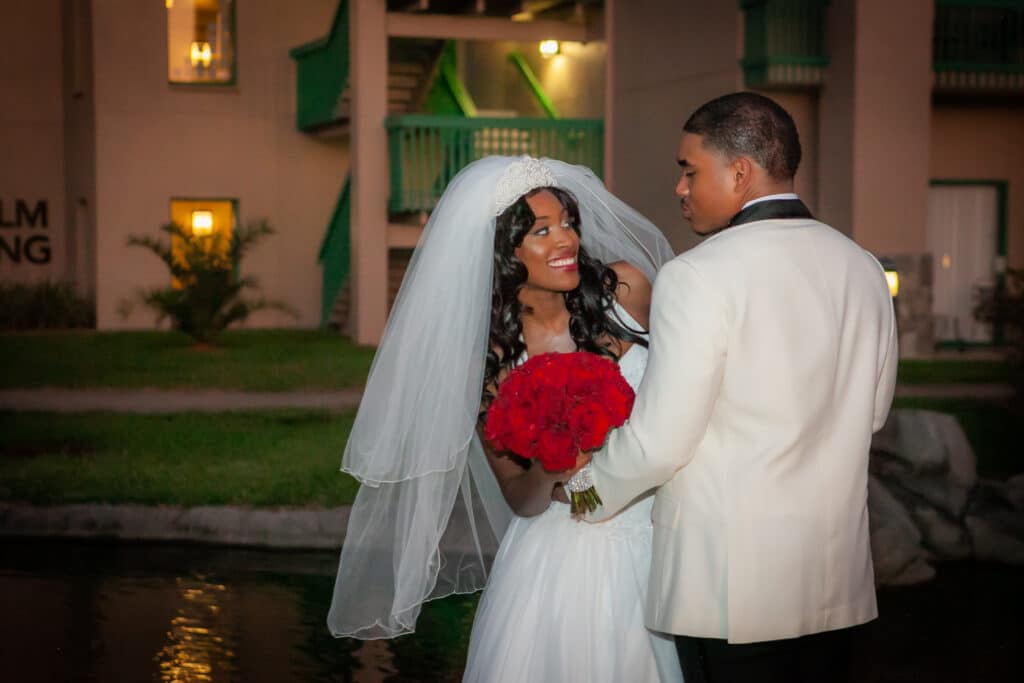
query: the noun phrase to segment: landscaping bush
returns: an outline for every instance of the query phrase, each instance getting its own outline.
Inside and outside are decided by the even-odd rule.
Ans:
[[[184,332],[200,343],[212,342],[217,335],[233,323],[243,321],[254,312],[264,309],[276,309],[295,316],[295,312],[286,304],[261,298],[249,299],[243,297],[244,290],[259,290],[258,281],[250,276],[242,277],[238,273],[242,257],[258,242],[275,231],[263,220],[229,232],[220,232],[209,235],[197,235],[175,223],[166,224],[160,229],[170,237],[167,242],[147,236],[130,236],[128,246],[138,246],[149,250],[164,262],[171,274],[171,286],[141,291],[142,302],[158,314],[158,322],[170,318],[174,328]]]
[[[86,328],[95,326],[95,306],[92,300],[79,296],[70,283],[53,283],[48,281],[34,284],[0,283],[0,330],[52,329],[57,328]]]
[[[1005,286],[984,290],[980,294],[974,313],[978,320],[1002,329],[1005,342],[1008,346],[1009,378],[1016,390],[1018,397],[1024,397],[1024,269],[1008,269]]]

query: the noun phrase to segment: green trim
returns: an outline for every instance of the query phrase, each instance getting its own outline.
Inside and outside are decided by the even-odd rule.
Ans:
[[[511,51],[507,56],[508,60],[515,66],[525,81],[530,91],[542,109],[550,119],[558,119],[560,118],[551,100],[548,96],[536,75],[520,51]]]
[[[946,6],[967,7],[994,8],[999,9],[1024,9],[1024,0],[936,0],[936,7]]]
[[[930,180],[929,186],[976,186],[995,187],[997,192],[997,220],[996,255],[1006,260],[1008,252],[1008,181],[999,179],[961,179],[939,178]],[[1004,326],[996,324],[993,329],[993,342],[980,344],[982,346],[1002,345],[1004,338]],[[996,274],[996,288],[1001,291],[1006,288],[1006,275],[1005,271]],[[950,342],[954,347],[963,348],[965,343]],[[936,342],[936,348],[942,342]]]
[[[934,72],[1024,74],[1024,0],[936,0],[933,27],[933,68]]]
[[[454,41],[445,41],[437,61],[434,77],[424,102],[423,109],[429,114],[476,117],[477,111],[475,104],[458,75],[456,45]]]
[[[744,73],[744,82],[747,87],[772,87],[795,88],[816,87],[822,83],[823,69],[830,61],[825,49],[825,17],[828,0],[740,0],[739,6],[743,13],[744,31],[744,51],[739,63]]]
[[[237,0],[226,0],[231,3],[227,15],[232,41],[232,53],[231,78],[224,80],[182,81],[171,80],[168,74],[167,83],[176,89],[184,87],[223,88],[237,86],[239,70],[239,42],[237,33],[236,8]],[[169,47],[165,42],[165,54],[169,51]],[[166,9],[164,16],[166,25]],[[165,28],[165,40],[167,32]]]
[[[994,63],[959,61],[936,61],[933,65],[933,70],[937,72],[978,72],[1001,73],[1024,73],[1024,63],[1018,64]]]
[[[327,47],[335,36],[336,32],[339,27],[339,21],[343,20],[342,14],[343,10],[347,15],[347,4],[345,0],[339,0],[339,2],[331,22],[331,29],[328,34],[318,39],[313,40],[290,49],[289,54],[290,57],[297,60],[310,54],[323,49]]]
[[[476,117],[478,111],[475,103],[459,77],[456,69],[453,64],[443,63],[440,68],[439,76],[458,105],[463,115],[470,118]]]
[[[948,340],[942,340],[934,342],[934,350],[941,350],[989,349],[1001,344],[1001,342],[977,342]]]
[[[318,253],[318,262],[322,268],[321,313],[321,326],[326,327],[336,299],[349,275],[351,264],[351,183],[350,176],[346,176]]]
[[[309,132],[332,125],[340,119],[339,108],[343,92],[348,85],[350,65],[349,44],[350,21],[347,0],[339,0],[328,34],[322,38],[302,44],[289,50],[289,55],[296,63],[296,126],[301,131]]]
[[[769,66],[827,66],[830,58],[823,56],[791,55],[774,55],[753,59],[744,58],[740,60],[740,64],[745,68]]]

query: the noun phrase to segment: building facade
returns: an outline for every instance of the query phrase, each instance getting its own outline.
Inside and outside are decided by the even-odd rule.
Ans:
[[[201,234],[266,219],[277,231],[242,263],[244,274],[257,276],[266,296],[289,303],[299,318],[265,310],[248,321],[251,326],[337,326],[363,344],[378,341],[404,265],[445,182],[470,160],[490,153],[551,155],[595,167],[612,189],[659,225],[679,251],[697,243],[682,221],[674,195],[676,145],[684,118],[705,100],[734,90],[753,89],[775,98],[795,116],[805,150],[796,188],[815,214],[879,256],[900,278],[897,306],[904,355],[926,354],[940,344],[992,344],[1000,332],[975,323],[971,311],[976,293],[1001,284],[1006,267],[1024,267],[1024,4],[1016,0],[749,0],[708,3],[700,0],[306,0],[296,3],[256,0],[21,0],[0,6],[0,28],[9,50],[0,72],[9,104],[0,111],[0,140],[8,152],[0,162],[0,282],[66,281],[95,299],[99,329],[148,328],[155,320],[137,301],[138,290],[167,283],[167,270],[149,253],[127,245],[129,235],[154,235],[171,219]]]

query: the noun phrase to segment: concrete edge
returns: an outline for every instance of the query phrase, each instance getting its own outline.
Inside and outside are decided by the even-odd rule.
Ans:
[[[321,509],[307,508],[257,508],[237,506],[201,506],[197,507],[94,504],[77,504],[45,506],[18,503],[0,502],[0,537],[44,538],[109,539],[128,541],[179,542],[264,548],[338,550],[343,540],[351,506]]]

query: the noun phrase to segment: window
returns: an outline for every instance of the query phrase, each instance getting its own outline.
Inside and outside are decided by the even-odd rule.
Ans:
[[[233,267],[230,256],[231,238],[237,223],[237,202],[232,199],[171,199],[171,221],[182,227],[192,240],[187,240],[177,237],[172,238],[171,249],[177,261],[186,261],[190,249],[196,249],[207,254],[212,253],[218,257],[218,267],[222,257],[224,269],[229,269]]]
[[[234,0],[165,0],[167,15],[168,78],[171,83],[212,84],[231,84],[235,82]]]
[[[929,191],[927,232],[928,250],[932,255],[932,309],[935,327],[935,339],[940,344],[991,344],[996,330],[974,318],[974,309],[980,294],[997,286],[1005,271],[1006,238],[1005,205],[1006,181],[954,180],[933,180]]]

